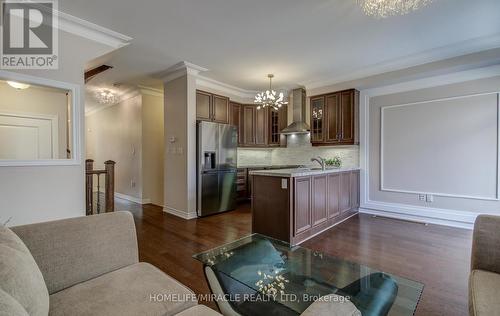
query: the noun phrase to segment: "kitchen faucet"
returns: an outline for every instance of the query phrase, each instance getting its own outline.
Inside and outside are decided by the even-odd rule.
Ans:
[[[319,156],[315,158],[311,158],[311,162],[315,161],[319,163],[320,164],[321,168],[323,171],[327,169],[326,168],[325,160]]]

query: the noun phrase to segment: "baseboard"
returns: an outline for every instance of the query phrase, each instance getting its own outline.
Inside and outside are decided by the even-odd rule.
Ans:
[[[358,214],[359,210],[357,211],[356,211],[352,214],[348,216],[340,221],[331,226],[327,227],[324,229],[314,234],[295,244],[295,246],[298,246],[306,241],[315,237],[323,233],[328,230],[333,228],[338,225],[344,222]]]
[[[116,192],[115,193],[115,197],[121,199],[129,201],[140,204],[150,204],[152,200],[148,199],[142,199],[138,198],[128,195]]]
[[[361,205],[359,212],[362,213],[375,215],[399,219],[425,223],[455,227],[468,229],[472,229],[476,218],[479,214],[467,211],[463,211],[423,207],[393,203],[370,201]]]
[[[197,218],[197,213],[195,212],[188,212],[179,210],[171,207],[165,206],[163,209],[163,211],[169,214],[188,220],[192,219]]]

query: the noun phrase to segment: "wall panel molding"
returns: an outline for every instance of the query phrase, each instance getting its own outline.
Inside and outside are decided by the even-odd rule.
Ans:
[[[500,76],[500,65],[491,66],[442,75],[385,86],[362,90],[360,92],[360,194],[360,212],[364,213],[403,219],[414,220],[442,225],[467,228],[471,228],[477,214],[472,213],[446,209],[438,209],[426,207],[402,204],[393,204],[374,201],[370,200],[369,186],[370,180],[369,168],[370,162],[369,150],[370,144],[370,118],[369,114],[370,104],[370,98],[377,96],[385,95],[464,82]],[[457,214],[464,217],[457,219]],[[435,214],[439,214],[438,218]]]
[[[499,168],[500,164],[500,146],[498,141],[500,138],[500,127],[498,118],[500,114],[499,92],[486,92],[488,93],[469,94],[451,97],[430,99],[423,101],[399,104],[383,106],[381,108],[380,140],[380,191],[399,193],[418,194],[429,194],[437,196],[470,199],[498,201],[500,196],[500,189],[499,185],[500,181],[500,172]],[[385,170],[384,158],[385,140],[384,135],[385,111],[389,109],[399,108],[431,103],[435,102],[457,100],[482,96],[486,96],[487,95],[496,95],[497,121],[497,148],[496,167],[497,171],[496,180],[496,196],[494,197],[481,196],[477,195],[457,194],[438,192],[421,190],[421,191],[405,189],[403,188],[387,187],[384,180]]]

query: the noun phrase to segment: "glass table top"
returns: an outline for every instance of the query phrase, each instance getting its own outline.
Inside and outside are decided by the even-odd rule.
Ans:
[[[280,310],[279,315],[298,315],[317,299],[328,294],[336,294],[351,301],[361,312],[363,316],[381,315],[402,316],[413,315],[423,290],[423,284],[391,274],[379,271],[366,266],[351,262],[300,246],[292,247],[287,243],[258,234],[254,234],[225,245],[192,256],[212,269],[225,294],[246,293],[260,297],[266,296],[268,303],[260,306],[266,309],[272,304]],[[240,302],[231,303],[234,309],[243,308],[238,312],[248,315],[257,314],[254,303],[250,309]]]

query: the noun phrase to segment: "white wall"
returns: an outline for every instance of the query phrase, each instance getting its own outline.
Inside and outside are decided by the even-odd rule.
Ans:
[[[142,168],[143,190],[143,199],[160,206],[164,206],[164,165],[164,110],[163,97],[155,95],[143,94],[142,97]]]
[[[84,170],[83,164],[69,166],[38,166],[16,167],[0,167],[0,221],[4,222],[12,217],[8,225],[17,225],[85,215]],[[20,73],[79,85],[83,92],[83,72],[86,63],[90,60],[110,51],[110,47],[64,32],[60,32],[59,41],[59,70],[32,70],[14,71]],[[80,120],[81,134],[84,135],[83,124],[83,93],[80,99],[82,108]],[[81,147],[81,152],[84,152],[83,141]]]
[[[172,214],[188,219],[196,217],[196,84],[195,77],[190,73],[164,83],[164,113],[165,135],[164,133],[165,147],[164,182],[164,210]]]
[[[143,186],[142,171],[142,99],[141,95],[137,95],[121,102],[115,105],[96,112],[86,117],[86,135],[87,153],[86,158],[94,160],[94,169],[104,169],[104,161],[111,160],[116,161],[115,170],[115,192],[130,196],[139,200],[143,200],[142,191]]]
[[[86,117],[86,144],[87,154],[86,158],[94,160],[94,168],[102,169],[106,160],[112,160],[116,162],[115,169],[115,192],[119,198],[125,198],[138,203],[151,203],[163,206],[163,178],[164,144],[163,97],[159,95],[146,94],[141,90],[134,93],[128,98],[110,107],[106,107],[101,110],[91,112]],[[101,191],[105,188],[101,187]]]
[[[500,90],[500,76],[492,77],[491,73],[500,73],[500,66],[468,71],[412,82],[398,86],[381,87],[373,90],[362,91],[362,109],[367,109],[363,113],[362,126],[361,130],[366,132],[361,145],[362,165],[366,187],[362,188],[362,206],[366,212],[421,221],[464,227],[471,227],[476,215],[482,213],[495,214],[500,215],[500,200],[488,200],[455,196],[445,196],[435,195],[432,203],[418,200],[417,194],[385,191],[381,187],[380,149],[381,137],[381,110],[382,106],[412,103],[468,95],[495,92]],[[472,151],[463,155],[468,156],[472,165],[481,161],[498,161],[498,139],[491,140],[491,132],[499,128],[478,120],[484,120],[484,115],[476,116],[469,113],[465,119],[461,118],[466,123],[463,128],[468,130],[474,125],[477,133],[488,132],[489,141],[477,140],[467,147]],[[498,180],[498,165],[489,163],[470,170],[477,170],[476,174],[470,172],[470,179],[460,181],[480,181],[481,188],[487,186],[489,190],[497,190]],[[458,143],[456,139],[450,139],[441,143],[442,148],[428,148],[420,143],[419,147],[431,154],[438,152],[443,155],[451,152],[446,148]],[[430,118],[437,109],[424,106],[428,103],[422,103],[422,109],[427,111]],[[426,180],[444,183],[452,179],[443,179],[438,178]],[[476,111],[483,110],[491,112],[492,106],[485,108],[478,105]],[[447,107],[451,118],[457,114],[453,108]],[[484,79],[470,80],[480,76],[483,72],[487,74]],[[401,138],[405,135],[405,127],[401,125]],[[457,158],[449,156],[450,162]],[[496,181],[489,180],[492,174]],[[390,170],[390,164],[383,167]],[[482,159],[473,159],[474,155]],[[433,192],[430,186],[427,192]],[[495,113],[490,115],[498,115],[498,109]],[[472,140],[464,139],[464,143]],[[486,173],[489,177],[481,177]],[[456,172],[461,173],[460,168]]]

